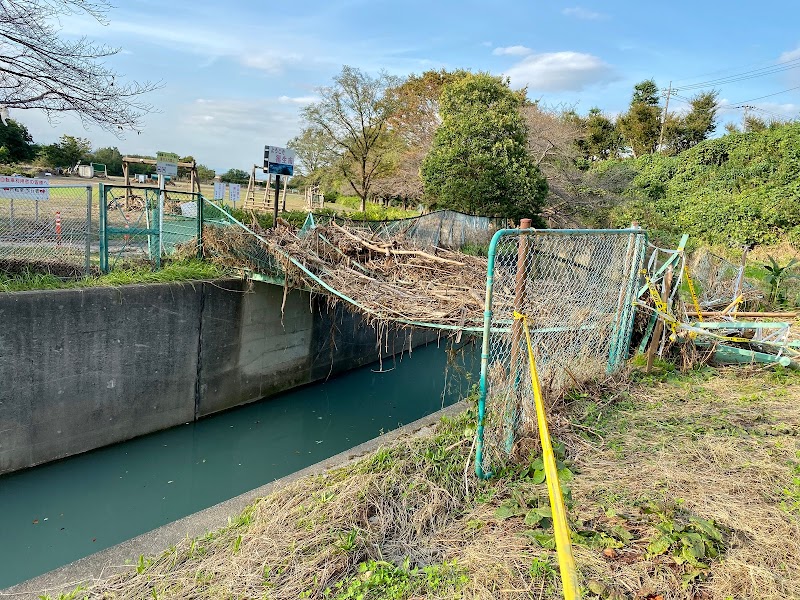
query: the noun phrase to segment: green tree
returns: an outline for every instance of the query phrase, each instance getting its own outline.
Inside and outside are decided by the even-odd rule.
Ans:
[[[676,154],[694,146],[706,139],[716,128],[716,117],[719,106],[717,92],[702,92],[691,99],[690,103],[691,109],[687,114],[680,116],[668,114],[664,127],[665,132],[664,141],[669,152]]]
[[[584,159],[590,161],[596,161],[617,158],[624,147],[624,141],[615,123],[605,116],[598,107],[592,107],[586,117],[581,117],[573,111],[566,114],[565,119],[580,128],[582,134],[575,143]]]
[[[8,159],[6,162],[15,162],[26,161],[34,158],[34,152],[33,139],[25,126],[18,122],[12,119],[8,119],[5,126],[0,123],[0,146],[6,147]]]
[[[287,146],[295,151],[300,163],[302,172],[312,184],[318,184],[323,177],[325,168],[330,167],[334,154],[328,145],[329,139],[325,131],[317,127],[307,127],[300,134],[289,141]]]
[[[52,167],[59,167],[69,169],[73,167],[80,161],[86,163],[92,158],[91,147],[91,143],[88,139],[67,135],[62,135],[58,143],[43,146],[40,150],[39,161],[43,166]]]
[[[109,176],[123,176],[122,159],[122,155],[117,147],[105,147],[96,150],[91,158],[91,162],[105,164]]]
[[[220,180],[227,183],[248,184],[250,175],[242,169],[229,169],[228,171],[221,175]]]
[[[521,95],[510,90],[507,83],[500,78],[486,74],[471,74],[444,87],[440,100],[442,123],[436,132],[431,150],[423,162],[422,173],[426,194],[433,198],[435,206],[476,214],[504,216],[516,219],[526,217],[538,219],[538,212],[546,196],[547,184],[532,161],[526,147],[526,125],[519,111],[523,101]]]
[[[388,130],[388,121],[395,105],[385,94],[387,89],[397,84],[397,79],[383,72],[376,78],[346,65],[335,78],[333,86],[318,88],[320,100],[306,107],[303,111],[304,118],[310,126],[324,132],[327,138],[327,146],[339,156],[333,166],[345,179],[361,200],[361,211],[366,211],[366,205],[374,180],[391,172],[396,158],[396,139]]]
[[[178,167],[178,178],[182,178],[189,179],[191,169],[186,167]],[[191,155],[180,157],[178,162],[183,163],[190,163],[195,162],[195,158]]]
[[[618,118],[617,126],[625,141],[635,157],[654,152],[658,143],[661,127],[661,108],[659,104],[658,88],[651,78],[635,85],[630,106],[627,112]]]
[[[752,115],[748,115],[744,117],[743,130],[746,132],[759,132],[764,131],[768,129],[769,125],[767,121],[757,116]]]
[[[208,182],[213,181],[216,175],[215,170],[211,169],[201,163],[196,165],[197,172],[197,176],[200,182]]]

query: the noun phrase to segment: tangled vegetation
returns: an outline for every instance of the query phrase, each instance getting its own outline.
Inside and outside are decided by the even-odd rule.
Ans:
[[[634,375],[635,384],[601,385],[574,390],[554,413],[551,426],[559,441],[559,466],[565,489],[583,597],[597,599],[678,599],[787,598],[800,596],[800,378],[794,372],[699,369],[680,376],[664,364],[652,376]],[[339,468],[301,480],[255,502],[222,530],[182,542],[157,557],[143,557],[124,574],[92,582],[68,595],[73,598],[295,598],[346,599],[557,598],[561,592],[541,459],[537,456],[487,482],[474,479],[469,462],[475,415],[470,411]]]
[[[707,243],[733,247],[745,244],[776,244],[787,240],[800,248],[800,123],[794,123],[747,133],[730,133],[722,137],[705,141],[675,156],[648,154],[634,160],[605,161],[595,166],[598,173],[625,171],[629,182],[623,193],[630,199],[612,212],[613,225],[624,226],[635,220],[658,236],[672,239],[683,232]]]

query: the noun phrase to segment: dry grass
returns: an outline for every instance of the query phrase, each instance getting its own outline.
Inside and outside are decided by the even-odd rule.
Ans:
[[[662,375],[637,384],[579,390],[568,397],[552,426],[567,448],[572,504],[570,515],[576,538],[575,555],[587,598],[771,599],[800,597],[800,482],[798,468],[800,421],[800,377],[794,374],[734,370],[718,372],[706,370],[683,376]],[[525,524],[526,513],[546,504],[546,490],[527,463],[486,483],[463,471],[470,452],[471,420],[468,415],[441,423],[428,435],[407,439],[344,468],[300,481],[257,502],[228,528],[197,540],[188,540],[128,574],[92,583],[84,594],[90,598],[476,598],[558,598],[559,590],[555,553],[532,540],[536,533],[546,539],[548,530]],[[677,560],[672,550],[653,557],[647,547],[660,535],[656,526],[697,523],[696,518],[710,521],[723,534],[718,558],[703,558],[704,567],[694,568]],[[685,584],[687,574],[697,576]]]

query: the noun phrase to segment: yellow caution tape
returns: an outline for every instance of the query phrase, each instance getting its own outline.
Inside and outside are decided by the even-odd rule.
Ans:
[[[571,544],[569,527],[567,522],[566,511],[559,481],[556,463],[548,428],[541,386],[534,356],[532,343],[527,318],[524,314],[514,311],[513,316],[515,320],[521,320],[525,334],[527,344],[532,388],[537,418],[538,427],[542,448],[543,460],[552,515],[557,552],[565,600],[579,600],[579,589],[577,573]]]
[[[703,322],[702,312],[700,305],[691,276],[689,271],[688,264],[684,264],[684,272],[686,279],[687,285],[695,308],[697,315],[698,321]]]

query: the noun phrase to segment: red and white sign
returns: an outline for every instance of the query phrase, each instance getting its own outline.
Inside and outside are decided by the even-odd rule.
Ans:
[[[0,176],[0,198],[11,199],[21,199],[45,201],[49,199],[50,185],[49,180],[45,179],[32,178],[8,176]]]

